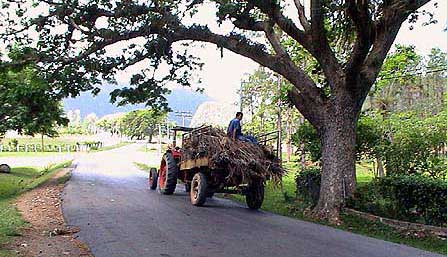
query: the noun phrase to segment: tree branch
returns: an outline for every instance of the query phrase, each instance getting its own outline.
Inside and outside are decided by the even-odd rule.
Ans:
[[[301,0],[294,0],[295,5],[298,11],[299,18],[300,22],[303,27],[305,31],[309,31],[311,26],[305,14],[305,12],[303,4],[302,5]]]
[[[311,0],[311,27],[312,45],[312,49],[311,53],[317,60],[321,66],[328,82],[331,89],[335,90],[340,82],[343,76],[343,72],[340,65],[337,60],[334,53],[331,48],[329,44],[328,40],[326,36],[326,30],[324,26],[324,17],[322,8],[322,4],[321,0]]]
[[[347,13],[352,20],[354,24],[356,31],[356,38],[351,56],[348,61],[345,70],[348,76],[357,76],[358,72],[361,68],[363,62],[368,54],[372,44],[373,36],[372,30],[373,30],[372,20],[368,9],[369,1],[364,0],[364,1],[349,0],[347,3]]]
[[[195,26],[193,27],[183,27],[176,29],[174,33],[170,36],[170,40],[177,41],[191,40],[196,41],[208,42],[227,49],[233,52],[246,57],[280,74],[290,81],[294,85],[295,85],[301,94],[306,96],[313,104],[314,106],[321,105],[324,103],[322,91],[315,84],[311,79],[288,58],[281,58],[268,54],[264,49],[264,45],[247,41],[246,39],[236,35],[224,36],[213,33],[206,27]]]
[[[375,81],[380,71],[380,69],[404,21],[408,18],[410,14],[429,2],[431,0],[412,0],[400,1],[394,0],[396,1],[390,1],[389,5],[385,6],[383,10],[383,15],[381,19],[377,21],[374,27],[375,38],[372,44],[372,49],[368,55],[360,72],[360,78],[363,83],[359,83],[362,85],[358,94],[365,98],[370,88]]]

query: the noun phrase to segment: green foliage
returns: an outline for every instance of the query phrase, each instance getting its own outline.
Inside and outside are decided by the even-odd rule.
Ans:
[[[278,76],[269,71],[264,68],[260,67],[254,73],[250,74],[246,80],[242,82],[240,93],[242,102],[241,106],[244,113],[243,126],[244,133],[256,135],[278,130],[278,114],[281,115],[281,133],[283,142],[291,145],[291,136],[295,130],[297,125],[300,121],[300,114],[296,109],[291,107],[287,97],[288,91],[291,85],[286,81],[282,79],[278,80]]]
[[[302,197],[304,201],[311,203],[314,205],[318,202],[320,190],[321,174],[321,168],[314,166],[310,166],[303,169],[296,174],[295,178],[296,190],[296,194],[298,197]]]
[[[57,135],[56,126],[65,125],[69,122],[64,116],[63,110],[60,101],[61,99],[55,96],[54,91],[48,82],[44,79],[39,70],[34,64],[24,66],[0,69],[0,121],[0,134],[4,134],[8,130],[16,130],[23,134],[29,135],[42,134],[49,136],[53,136]],[[20,61],[29,49],[26,48],[14,48],[10,53],[10,58],[14,61]]]
[[[126,114],[120,121],[120,130],[123,134],[128,136],[132,138],[141,139],[148,137],[150,142],[156,130],[156,125],[164,122],[166,118],[166,113],[151,109],[146,110],[140,110],[132,111]]]
[[[321,157],[321,143],[317,132],[313,126],[307,121],[299,126],[296,132],[292,137],[293,143],[297,146],[302,146],[304,147],[299,149],[303,150],[299,153],[302,155],[304,154],[309,155],[310,161],[315,162],[320,161]]]
[[[358,190],[348,204],[353,208],[372,213],[381,216],[413,222],[418,222],[432,225],[445,226],[447,223],[447,182],[442,180],[430,178],[425,176],[415,175],[410,176],[406,175],[395,175],[377,178],[371,183]]]
[[[437,113],[442,109],[447,82],[447,72],[443,70],[447,67],[447,54],[443,52],[438,48],[433,48],[428,56],[424,56],[418,55],[414,46],[410,46],[398,45],[395,51],[389,54],[385,60],[378,78],[371,91],[367,100],[366,108],[379,110],[385,115],[392,112],[406,112],[410,111],[427,116]]]
[[[431,117],[421,117],[413,113],[403,113],[389,114],[386,119],[380,114],[373,112],[363,115],[359,118],[356,135],[356,152],[357,160],[380,158],[384,163],[387,174],[424,174],[436,178],[444,179],[447,175],[447,160],[445,147],[447,142],[447,111],[443,111]],[[308,155],[311,161],[316,162],[320,160],[321,156],[320,141],[316,131],[308,122],[304,122],[293,136],[293,141],[295,145],[299,146],[303,143],[303,154]]]
[[[447,141],[446,127],[447,121],[447,113],[444,111],[432,117],[423,119],[416,115],[410,113],[402,114],[394,114],[386,121],[385,125],[387,138],[383,143],[383,153],[386,169],[389,174],[426,174],[435,178],[445,178],[447,171],[447,161],[444,148]]]

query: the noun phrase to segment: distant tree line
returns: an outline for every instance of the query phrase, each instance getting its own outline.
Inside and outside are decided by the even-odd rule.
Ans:
[[[115,117],[103,118],[97,121],[96,125],[100,128],[113,134],[124,135],[136,140],[148,139],[149,142],[151,142],[154,135],[158,130],[157,125],[164,123],[168,113],[160,111],[151,109],[144,109],[142,110],[137,110],[126,113],[121,116]]]

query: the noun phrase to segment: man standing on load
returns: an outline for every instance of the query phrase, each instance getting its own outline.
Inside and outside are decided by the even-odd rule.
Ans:
[[[241,141],[248,142],[256,144],[258,143],[256,139],[252,136],[248,135],[243,135],[242,133],[242,129],[240,121],[242,120],[243,114],[242,112],[238,112],[237,111],[236,116],[233,120],[231,120],[227,130],[227,136],[235,140],[237,140],[236,139]]]

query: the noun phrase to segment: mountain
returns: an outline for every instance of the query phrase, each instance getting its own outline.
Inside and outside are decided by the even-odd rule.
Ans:
[[[133,110],[145,108],[145,104],[123,106],[119,107],[111,103],[110,102],[110,92],[116,88],[116,86],[109,86],[102,89],[100,93],[97,96],[93,96],[90,92],[81,93],[81,95],[75,98],[68,98],[63,100],[64,111],[75,110],[80,110],[82,119],[90,113],[94,113],[99,117],[110,114],[122,112],[128,112]],[[199,105],[211,99],[208,96],[188,89],[179,88],[172,90],[171,94],[167,96],[169,107],[174,111],[190,111],[194,113]],[[170,113],[168,116],[170,121],[176,121],[180,126],[182,123],[182,118],[176,117],[174,113]],[[189,120],[185,120],[185,125],[189,126]]]

